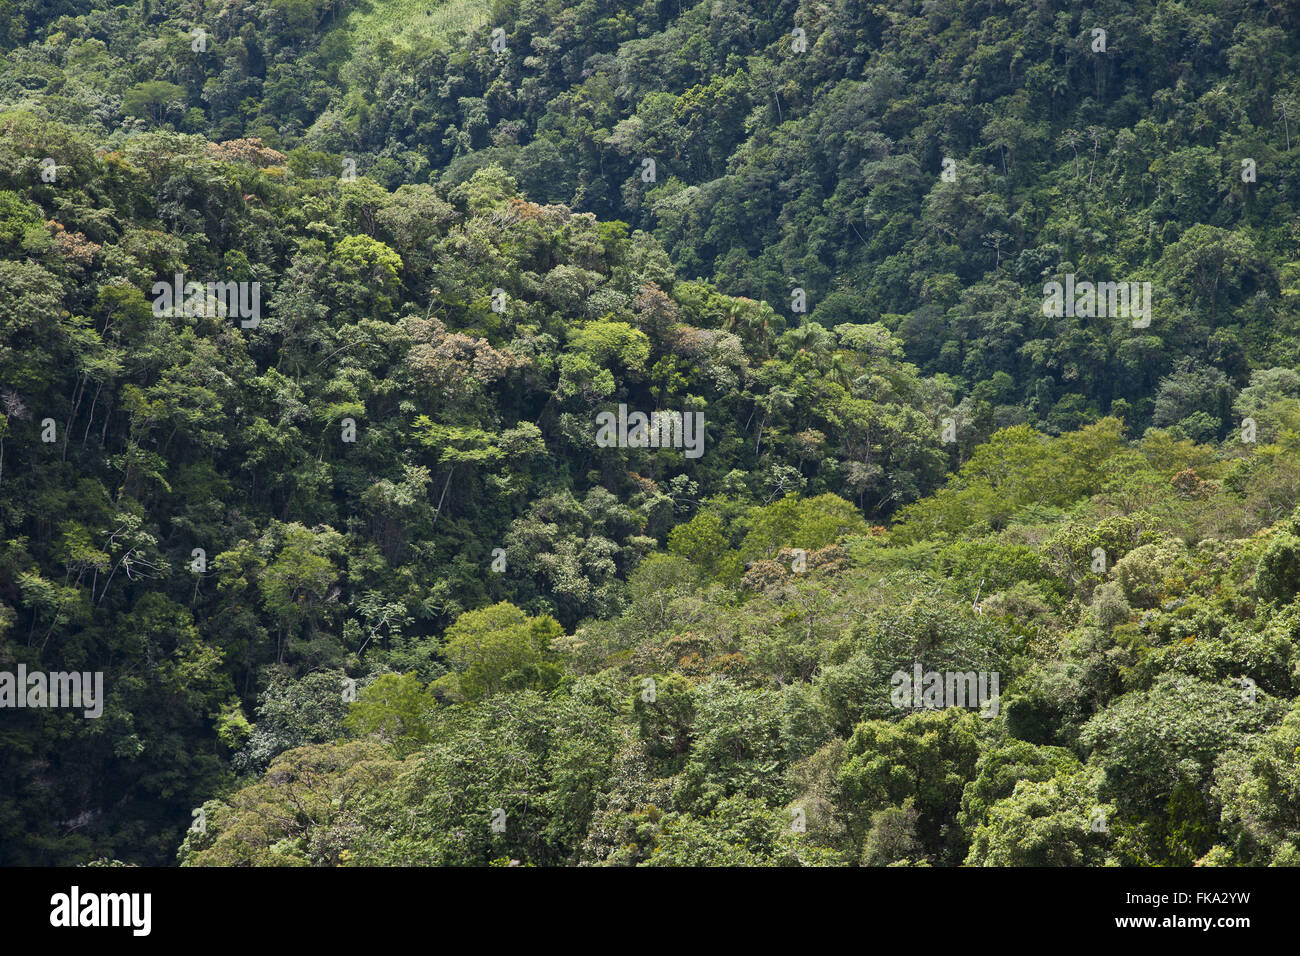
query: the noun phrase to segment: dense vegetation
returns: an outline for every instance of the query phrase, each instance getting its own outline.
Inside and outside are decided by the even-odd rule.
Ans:
[[[409,2],[0,0],[0,670],[103,671],[105,712],[0,708],[0,862],[170,864],[1124,865],[1300,863],[1300,96],[1300,13],[1287,6],[1204,0],[1069,5],[1058,2],[503,2],[494,8]],[[1043,313],[1044,283],[1068,276],[1153,284],[1151,322]],[[622,407],[704,414],[704,452],[599,445],[596,414]],[[998,708],[897,707],[892,674],[924,670],[998,674]],[[259,283],[260,324],[211,307],[158,309],[152,288],[179,273],[195,282]]]

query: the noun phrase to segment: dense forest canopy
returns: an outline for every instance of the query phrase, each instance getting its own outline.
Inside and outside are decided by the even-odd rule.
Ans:
[[[410,2],[406,0],[0,0],[0,672],[103,673],[102,713],[0,702],[0,863],[230,865],[1293,865],[1300,854],[1300,9],[1244,0],[817,2]]]

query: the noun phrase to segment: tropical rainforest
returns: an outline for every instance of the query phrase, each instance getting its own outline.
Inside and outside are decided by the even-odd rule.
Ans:
[[[1300,7],[1270,0],[497,0],[0,0],[0,671],[102,673],[102,716],[60,707],[0,707],[0,864],[175,866],[1242,866],[1300,864]],[[631,410],[702,422],[700,455],[671,442],[597,441],[597,415]],[[1065,279],[1149,287],[1144,319],[1102,308],[1044,309],[1045,287]],[[982,707],[897,689],[913,672],[996,677]],[[158,306],[174,281],[252,290],[255,318],[201,301]]]

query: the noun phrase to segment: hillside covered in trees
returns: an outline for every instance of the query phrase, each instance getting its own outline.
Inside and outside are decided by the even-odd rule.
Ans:
[[[0,671],[103,673],[102,715],[0,698],[0,863],[190,865],[1299,865],[1300,845],[1300,10],[1284,4],[1207,0],[1082,3],[517,0],[492,6],[398,0],[0,0]],[[1051,309],[1049,289],[1122,283],[1126,313],[1099,296]],[[676,415],[674,440],[649,442],[635,415]],[[951,700],[952,675],[969,675],[980,699]]]

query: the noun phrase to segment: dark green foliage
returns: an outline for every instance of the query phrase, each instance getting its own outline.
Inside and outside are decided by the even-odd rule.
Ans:
[[[581,0],[432,4],[428,29],[388,1],[264,0],[206,5],[0,0],[0,671],[102,671],[103,717],[52,708],[0,708],[0,863],[250,865],[1300,865],[1296,659],[1300,658],[1300,273],[1292,228],[1300,203],[1300,18],[1293,6],[1140,0],[1128,5]],[[702,451],[597,442],[597,415],[620,409],[703,414]],[[1046,282],[1151,282],[1151,320],[1045,313]],[[1000,677],[999,709],[894,699],[895,678],[914,669]],[[189,282],[258,284],[261,320],[156,300],[178,272]],[[1090,48],[1093,23],[1107,25],[1107,53]]]

